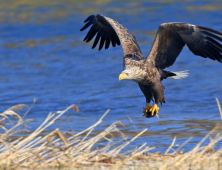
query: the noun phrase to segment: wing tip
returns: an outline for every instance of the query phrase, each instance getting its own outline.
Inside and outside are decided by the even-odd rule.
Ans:
[[[95,15],[92,15],[88,16],[86,20],[83,22],[86,23],[80,30],[81,31],[83,31],[87,28],[92,24],[93,24],[93,20],[97,17]]]
[[[92,46],[92,50],[93,49],[98,45],[99,42],[99,47],[98,49],[99,51],[103,49],[104,46],[104,49],[108,49],[111,44],[114,47],[118,45],[121,45],[121,42],[117,34],[112,26],[106,18],[106,17],[100,14],[95,14],[97,15],[92,15],[88,16],[84,22],[86,24],[79,30],[82,31],[83,31],[88,28],[92,25],[92,26],[86,36],[83,41],[87,42],[91,41],[94,36],[95,36],[95,32],[97,33],[96,38]],[[109,34],[111,35],[108,35]]]
[[[95,15],[91,15],[86,18],[88,19],[85,19],[84,23],[85,23],[91,20],[96,17]]]
[[[83,29],[83,26],[80,30],[80,31],[84,31],[86,29]]]

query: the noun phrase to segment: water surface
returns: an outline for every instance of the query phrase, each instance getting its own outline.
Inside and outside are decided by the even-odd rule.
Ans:
[[[148,119],[142,116],[145,105],[145,98],[135,82],[125,81],[119,81],[118,76],[123,69],[122,50],[120,46],[100,51],[91,49],[92,43],[87,44],[82,41],[87,32],[80,32],[79,29],[83,26],[83,22],[88,15],[99,13],[114,19],[125,26],[129,31],[135,35],[144,55],[148,56],[156,31],[161,23],[170,22],[185,22],[208,27],[222,32],[221,18],[222,14],[222,5],[218,0],[206,1],[199,1],[185,0],[181,3],[173,0],[166,1],[160,0],[156,1],[121,1],[101,0],[91,1],[87,0],[77,1],[66,0],[62,1],[58,0],[53,1],[47,0],[32,1],[26,0],[14,0],[10,1],[2,0],[0,4],[0,51],[1,55],[0,68],[0,87],[1,91],[0,110],[3,111],[16,104],[23,103],[30,106],[34,98],[38,98],[37,102],[27,117],[35,120],[30,130],[35,129],[45,118],[50,111],[62,110],[68,106],[81,100],[78,113],[69,112],[69,123],[63,123],[61,129],[65,131],[71,130],[78,131],[83,130],[97,121],[107,109],[112,109],[100,127],[97,131],[103,130],[107,125],[120,120],[127,126],[121,129],[130,137],[135,136],[138,132],[148,127],[148,131],[130,145],[128,149],[133,148],[146,142],[151,146],[156,146],[158,151],[164,152],[176,135],[176,146],[182,143],[190,137],[194,137],[185,147],[186,151],[190,149],[220,122],[220,117],[215,97],[222,101],[222,65],[215,61],[195,56],[186,48],[182,52],[173,67],[167,70],[176,71],[190,70],[189,78],[178,80],[164,80],[166,103],[160,106],[159,119],[155,118]],[[62,121],[58,122],[50,129],[55,129]],[[133,124],[128,118],[132,118]]]

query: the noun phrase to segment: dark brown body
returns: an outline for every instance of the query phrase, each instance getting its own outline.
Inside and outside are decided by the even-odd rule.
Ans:
[[[165,103],[164,95],[164,91],[165,87],[163,86],[161,82],[162,80],[167,78],[168,77],[175,76],[175,74],[171,72],[160,69],[157,68],[153,66],[153,62],[151,60],[147,61],[146,59],[136,61],[135,59],[133,60],[130,58],[125,57],[124,60],[125,65],[130,65],[138,67],[141,71],[141,74],[143,78],[142,80],[135,80],[133,81],[137,82],[141,90],[146,98],[146,102],[149,104],[154,97],[155,103]]]

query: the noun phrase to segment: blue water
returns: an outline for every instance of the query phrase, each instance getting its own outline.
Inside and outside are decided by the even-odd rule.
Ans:
[[[156,31],[161,23],[170,22],[185,22],[208,27],[222,32],[221,18],[222,14],[222,3],[216,0],[208,1],[197,1],[187,0],[182,3],[175,1],[151,1],[112,1],[108,0],[84,1],[53,1],[49,0],[34,2],[28,0],[20,1],[10,1],[2,0],[0,4],[0,47],[1,60],[0,65],[0,88],[1,92],[0,105],[0,110],[3,111],[14,105],[22,103],[30,106],[35,98],[39,98],[27,117],[37,121],[30,124],[29,130],[34,130],[45,118],[50,111],[62,110],[72,104],[76,104],[81,99],[78,113],[69,111],[68,123],[62,123],[61,131],[81,131],[93,124],[100,118],[107,109],[112,109],[97,130],[99,131],[116,121],[122,121],[127,127],[121,129],[130,137],[135,136],[138,132],[148,127],[148,131],[130,145],[129,150],[146,142],[150,146],[157,146],[156,151],[164,152],[176,135],[176,146],[182,143],[190,137],[194,138],[185,146],[185,150],[191,149],[204,136],[221,120],[215,98],[222,100],[222,67],[221,63],[195,56],[185,47],[173,67],[167,70],[176,71],[189,70],[189,78],[178,80],[164,80],[166,103],[160,106],[159,117],[148,119],[142,116],[145,105],[145,98],[135,82],[125,81],[119,81],[118,76],[123,69],[122,50],[120,46],[100,51],[91,49],[92,43],[87,44],[82,41],[87,32],[79,31],[88,15],[99,13],[114,19],[126,27],[135,35],[144,55],[148,56]],[[63,122],[60,121],[48,129],[55,129]],[[132,119],[133,123],[128,118]]]

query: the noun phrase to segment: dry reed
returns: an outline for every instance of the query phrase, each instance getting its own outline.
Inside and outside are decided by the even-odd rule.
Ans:
[[[26,113],[22,118],[16,111],[28,106],[20,104],[12,107],[0,114],[0,126],[4,132],[0,137],[0,169],[83,169],[162,169],[160,170],[169,169],[222,169],[222,163],[221,159],[222,153],[222,147],[216,151],[214,151],[215,144],[222,139],[222,135],[218,134],[213,140],[211,134],[217,132],[220,126],[218,125],[209,133],[190,151],[185,153],[181,153],[181,148],[191,139],[189,139],[176,150],[170,153],[177,138],[174,138],[172,143],[164,154],[148,152],[155,147],[150,147],[145,143],[129,152],[122,153],[123,149],[133,141],[144,133],[147,129],[140,132],[133,138],[128,140],[124,133],[120,131],[117,125],[123,125],[120,121],[115,122],[102,131],[95,135],[91,135],[95,128],[103,121],[104,117],[108,114],[109,110],[92,126],[80,132],[75,134],[68,132],[61,132],[59,128],[58,128],[43,135],[43,132],[59,118],[69,110],[72,109],[78,112],[78,108],[76,105],[72,105],[62,111],[58,111],[54,113],[50,112],[44,122],[33,132],[26,136],[14,138],[14,136],[19,134],[18,128],[22,126],[25,131],[26,127],[26,122],[30,122],[30,120],[25,120]],[[114,132],[119,133],[122,138],[118,141],[108,137]],[[16,124],[7,129],[8,125],[6,122],[12,123],[15,122],[10,119],[10,115],[17,119]],[[202,146],[203,142],[208,138],[212,139],[207,146]],[[94,149],[102,140],[105,144]],[[218,105],[221,115],[222,115],[219,101],[217,100]]]

